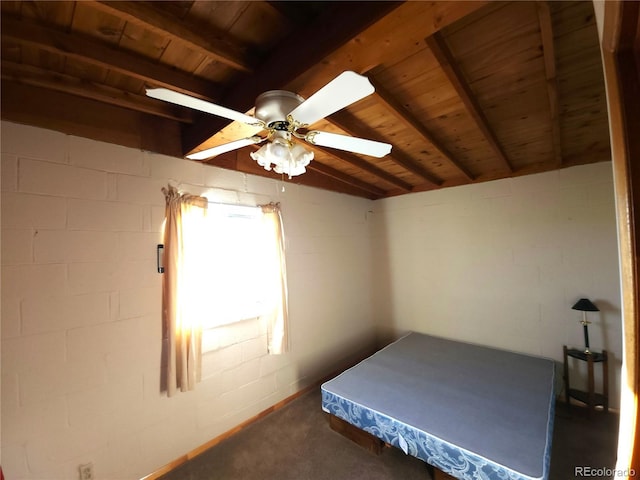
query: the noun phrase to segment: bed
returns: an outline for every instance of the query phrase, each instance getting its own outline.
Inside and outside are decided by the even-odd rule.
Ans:
[[[466,480],[527,480],[548,478],[555,402],[554,389],[555,364],[552,360],[475,345],[412,332],[384,348],[362,362],[322,385],[322,409],[332,417],[356,427],[455,478]]]

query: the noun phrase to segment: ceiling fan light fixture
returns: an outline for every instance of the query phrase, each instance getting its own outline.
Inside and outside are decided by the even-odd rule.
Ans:
[[[288,161],[291,154],[291,149],[292,145],[291,141],[285,138],[276,137],[268,146],[267,144],[267,149],[271,158],[279,160],[276,162],[272,163],[282,163]]]
[[[313,158],[313,152],[307,151],[301,144],[291,142],[289,132],[275,132],[276,138],[256,151],[249,154],[261,167],[268,171],[272,170],[279,174],[286,174],[290,178],[294,176],[300,175],[306,172],[306,166],[310,163]]]
[[[292,137],[309,142],[308,143],[381,158],[391,152],[392,145],[385,143],[348,136],[317,131],[303,132],[298,131],[360,100],[374,92],[374,86],[367,78],[352,71],[344,71],[306,100],[298,94],[282,90],[273,90],[265,92],[257,97],[254,111],[255,117],[201,99],[163,88],[150,88],[145,91],[149,97],[244,123],[250,126],[255,126],[268,131],[266,137],[250,137],[189,155],[188,159],[204,159],[248,145],[266,140],[270,141],[257,151],[250,153],[251,157],[266,170],[289,174],[289,178],[303,173],[315,154],[292,142]]]
[[[293,173],[289,175],[299,175],[306,172],[306,168],[314,158],[314,153],[305,149],[301,144],[294,144],[291,150],[291,154],[293,161],[293,168]]]

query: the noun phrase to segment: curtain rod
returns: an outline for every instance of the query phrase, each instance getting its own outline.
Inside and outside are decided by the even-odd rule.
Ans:
[[[209,201],[207,198],[207,203],[209,204],[225,206],[243,207],[250,208],[258,208],[262,206],[267,205],[280,206],[280,202],[271,202],[264,204],[251,205],[241,204],[236,204],[224,202]]]
[[[211,205],[230,206],[238,207],[255,208],[259,207],[259,205],[255,205],[239,204],[224,202],[213,201],[207,200],[207,203]]]
[[[225,206],[231,206],[253,208],[257,208],[266,205],[280,206],[280,202],[271,202],[263,204],[250,205],[233,203],[214,201],[203,195],[198,195],[201,197],[206,199],[208,204],[218,205]],[[167,188],[163,187],[162,191],[173,189],[180,194],[186,194],[180,187],[169,184]],[[225,189],[213,187],[220,191],[227,192],[231,192],[237,194],[243,192],[238,192],[234,190]]]

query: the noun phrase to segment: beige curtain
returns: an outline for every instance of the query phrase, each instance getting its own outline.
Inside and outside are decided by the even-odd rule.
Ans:
[[[190,297],[201,294],[197,286],[198,276],[189,271],[191,265],[198,265],[197,259],[190,259],[189,256],[198,251],[201,243],[206,239],[200,234],[207,211],[208,202],[206,198],[185,194],[181,194],[173,187],[163,188],[166,200],[166,215],[164,235],[164,253],[163,262],[165,269],[163,276],[163,345],[162,388],[170,397],[178,391],[193,390],[201,377],[201,354],[202,326],[200,315],[188,307],[192,304]]]
[[[270,297],[272,301],[272,305],[269,311],[264,317],[267,323],[268,347],[269,354],[281,354],[289,351],[288,317],[288,297],[285,254],[284,235],[280,205],[271,203],[261,206],[263,214],[264,225],[267,230],[265,237],[273,240],[270,245],[265,245],[265,255],[272,255],[274,277],[269,281]]]

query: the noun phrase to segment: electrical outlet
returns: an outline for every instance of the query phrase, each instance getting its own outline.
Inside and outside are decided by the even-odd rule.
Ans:
[[[94,480],[93,468],[93,464],[91,463],[86,463],[88,464],[83,464],[79,465],[79,480]]]

